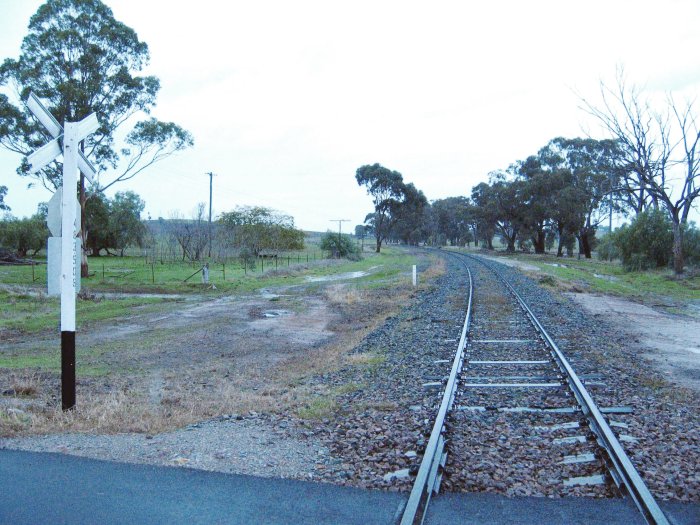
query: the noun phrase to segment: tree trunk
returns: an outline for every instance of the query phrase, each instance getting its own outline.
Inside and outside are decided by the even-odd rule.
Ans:
[[[592,258],[591,252],[591,248],[588,233],[587,232],[580,235],[579,239],[580,243],[580,251],[584,256],[584,257],[588,259]]]
[[[511,237],[507,236],[507,247],[506,251],[510,253],[514,253],[515,251],[515,236]]]
[[[546,237],[544,231],[538,231],[533,238],[533,243],[536,254],[545,254],[545,245]]]
[[[682,246],[683,240],[683,231],[680,222],[674,216],[673,221],[673,265],[674,273],[677,277],[683,273],[684,265],[684,259]]]
[[[563,257],[563,252],[564,244],[563,246],[564,237],[563,233],[564,229],[564,225],[558,221],[557,226],[558,243],[557,248],[557,257]]]
[[[382,241],[380,237],[376,237],[376,253],[380,253],[380,252]]]

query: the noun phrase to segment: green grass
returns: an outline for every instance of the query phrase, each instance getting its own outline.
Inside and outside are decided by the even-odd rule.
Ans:
[[[0,357],[0,368],[18,369],[23,368],[34,368],[48,370],[56,370],[60,369],[60,351],[57,344],[57,350],[54,352],[47,352],[37,355],[12,355]]]
[[[0,368],[11,369],[33,369],[37,371],[58,371],[61,369],[60,354],[60,344],[57,338],[55,348],[46,349],[39,354],[10,355],[0,356]],[[76,373],[81,377],[89,376],[92,377],[109,375],[109,370],[104,366],[81,363],[79,359],[76,365]]]
[[[344,261],[338,264],[328,264],[325,259],[319,259],[319,252],[290,254],[288,259],[286,255],[279,258],[276,266],[273,260],[258,261],[254,269],[241,267],[240,261],[210,264],[210,282],[215,288],[204,286],[201,281],[201,274],[197,272],[204,262],[191,263],[173,262],[146,264],[144,257],[90,257],[88,261],[90,277],[82,279],[81,284],[83,289],[93,292],[154,293],[187,294],[198,293],[216,294],[230,292],[248,293],[264,287],[303,283],[306,276],[322,276],[357,271],[366,271],[373,266],[381,266],[368,280],[380,280],[396,277],[399,273],[409,271],[415,257],[406,254],[395,248],[384,247],[381,254],[367,253],[361,261]],[[41,290],[46,288],[46,264],[0,267],[0,284],[25,286]]]
[[[498,256],[516,260],[537,267],[540,273],[550,276],[559,281],[577,286],[586,291],[638,299],[653,298],[665,298],[685,302],[700,300],[700,274],[689,273],[678,280],[670,269],[664,269],[629,272],[625,271],[618,261],[613,262],[590,259],[559,258],[549,255],[518,254],[506,255],[502,252],[498,252]]]
[[[369,253],[360,261],[317,261],[268,272],[244,273],[233,274],[227,269],[225,282],[222,273],[212,266],[211,281],[217,289],[206,288],[199,284],[181,282],[193,272],[191,265],[166,265],[158,270],[156,283],[149,283],[152,268],[143,264],[143,259],[130,257],[120,258],[115,257],[91,259],[90,264],[93,269],[105,266],[105,278],[94,276],[82,280],[83,291],[99,293],[117,290],[124,293],[197,294],[251,293],[264,288],[305,284],[312,288],[324,284],[308,282],[307,277],[321,277],[363,271],[370,274],[352,280],[353,284],[370,288],[384,286],[395,281],[408,280],[411,267],[418,258],[394,247],[383,249],[381,254]],[[19,286],[20,292],[0,289],[0,331],[6,330],[27,334],[57,329],[59,321],[59,298],[45,296],[45,280],[31,284],[31,266],[4,266],[0,272],[0,283]],[[141,314],[173,308],[181,298],[134,296],[95,300],[78,298],[76,315],[79,329],[90,325],[124,318],[134,314],[134,310]],[[117,286],[114,275],[123,275]]]
[[[52,329],[58,329],[60,314],[60,299],[41,295],[18,294],[5,290],[0,290],[0,330],[7,330],[14,331],[24,334],[30,334]],[[133,309],[138,309],[139,313],[145,313],[162,310],[164,305],[168,303],[175,303],[176,299],[167,299],[148,297],[123,297],[125,298],[103,299],[98,301],[78,299],[76,303],[76,317],[79,329],[101,321],[109,321],[123,318],[133,313]]]
[[[297,415],[302,419],[319,420],[330,416],[337,408],[337,403],[334,396],[321,396],[313,399],[303,407],[297,411]]]

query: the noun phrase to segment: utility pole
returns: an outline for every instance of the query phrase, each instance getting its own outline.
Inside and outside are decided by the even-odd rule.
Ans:
[[[212,242],[212,200],[213,180],[214,175],[211,171],[205,174],[208,175],[210,179],[209,184],[209,210],[208,233],[208,257],[211,258]]]
[[[350,222],[350,220],[342,219],[332,219],[334,220],[330,220],[330,222],[338,222],[339,234],[338,255],[339,258],[340,256],[340,249],[342,240],[341,231],[342,222]]]

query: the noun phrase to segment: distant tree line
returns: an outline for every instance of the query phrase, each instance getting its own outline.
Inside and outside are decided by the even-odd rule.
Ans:
[[[84,251],[93,257],[108,255],[124,255],[127,249],[136,247],[151,255],[154,260],[174,260],[200,261],[209,256],[210,236],[214,257],[233,256],[247,258],[252,263],[259,256],[274,256],[283,251],[300,250],[304,248],[305,233],[295,227],[293,217],[269,208],[254,206],[238,207],[232,211],[223,213],[214,221],[210,231],[204,203],[198,203],[191,217],[187,218],[178,212],[173,212],[170,218],[144,221],[141,216],[146,203],[134,192],[117,192],[112,199],[100,192],[91,193],[86,200],[86,217],[87,245]],[[0,248],[11,251],[20,257],[33,256],[46,247],[47,239],[50,234],[46,225],[47,205],[43,202],[34,216],[22,219],[16,218],[6,211],[0,219]]]
[[[44,203],[38,206],[37,212],[29,218],[16,218],[7,210],[0,220],[0,249],[8,250],[21,258],[29,256],[35,256],[38,252],[46,247],[46,240],[49,234],[46,222],[46,204]]]
[[[598,240],[597,233],[606,220],[611,224],[612,213],[625,214],[633,222],[607,240],[606,253],[619,255],[628,268],[671,264],[676,274],[683,273],[684,261],[697,262],[698,232],[688,217],[700,194],[700,130],[692,102],[679,104],[670,96],[662,107],[656,107],[635,88],[627,86],[621,72],[614,88],[601,84],[602,104],[598,107],[583,99],[584,106],[607,130],[612,138],[603,140],[588,138],[554,138],[533,155],[487,175],[487,180],[473,187],[469,196],[450,197],[429,202],[420,190],[404,182],[401,174],[377,164],[361,166],[356,173],[356,180],[373,198],[374,210],[356,230],[375,236],[377,252],[385,241],[439,245],[476,245],[493,250],[493,241],[497,236],[510,252],[523,248],[541,254],[555,247],[557,256],[572,255],[577,247],[579,255],[590,258]]]

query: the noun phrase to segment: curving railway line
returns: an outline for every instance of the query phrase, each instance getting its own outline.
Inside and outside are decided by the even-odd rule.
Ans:
[[[487,486],[503,488],[510,495],[526,495],[518,485],[508,486],[515,472],[537,481],[542,494],[551,496],[584,495],[607,497],[630,496],[647,522],[663,524],[668,521],[623,449],[620,440],[635,440],[624,434],[625,424],[621,420],[629,409],[625,407],[598,407],[589,393],[606,378],[596,374],[578,375],[531,309],[494,266],[475,256],[446,252],[466,265],[469,276],[469,294],[467,310],[461,336],[422,461],[401,520],[402,524],[422,523],[433,495],[443,486],[450,490],[478,491]]]

